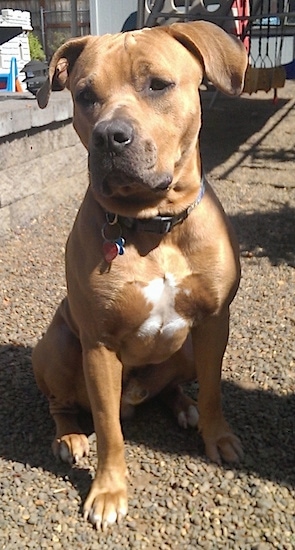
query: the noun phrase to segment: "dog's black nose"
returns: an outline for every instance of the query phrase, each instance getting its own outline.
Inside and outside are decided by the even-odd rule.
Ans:
[[[115,120],[105,121],[96,124],[93,130],[93,140],[95,145],[100,151],[113,153],[117,154],[120,153],[128,146],[132,143],[134,133],[132,125],[124,120],[120,119],[113,119]]]

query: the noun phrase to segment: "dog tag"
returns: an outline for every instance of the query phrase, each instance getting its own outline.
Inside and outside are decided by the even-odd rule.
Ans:
[[[103,251],[105,259],[108,263],[111,263],[116,257],[119,254],[120,250],[120,246],[115,242],[107,241],[103,243]]]
[[[123,255],[125,250],[124,251],[125,239],[121,237],[117,239],[116,239],[115,243],[118,247],[118,253],[119,255]]]

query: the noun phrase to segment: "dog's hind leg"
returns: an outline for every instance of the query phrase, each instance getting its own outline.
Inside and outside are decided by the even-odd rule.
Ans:
[[[56,432],[52,447],[56,457],[72,464],[88,454],[89,449],[88,440],[77,422],[78,407],[88,409],[89,405],[82,368],[82,354],[80,342],[67,325],[61,313],[62,307],[59,307],[47,331],[34,349],[32,359],[34,373],[38,387],[48,399],[50,412],[55,422]]]
[[[158,395],[162,402],[170,409],[182,428],[192,427],[196,427],[198,423],[198,418],[197,403],[183,392],[182,387],[178,384],[192,381],[195,377],[195,371],[191,356],[191,344],[188,340],[183,347],[170,358],[159,365],[149,365],[136,370],[130,375],[123,387],[123,392],[121,404],[121,411],[123,417],[129,417],[135,406]]]
[[[182,388],[178,385],[170,388],[160,394],[161,399],[168,407],[176,418],[179,426],[185,429],[189,427],[196,428],[198,424],[199,414],[198,415],[197,405],[196,401],[195,401],[184,393]]]
[[[88,455],[89,451],[89,446],[88,439],[81,429],[77,420],[78,410],[72,405],[66,406],[60,403],[52,396],[49,400],[49,404],[50,412],[55,422],[56,428],[56,434],[52,444],[52,449],[55,456],[70,464],[78,463],[81,458]]]

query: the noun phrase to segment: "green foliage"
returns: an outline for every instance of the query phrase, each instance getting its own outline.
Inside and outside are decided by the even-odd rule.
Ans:
[[[51,55],[67,40],[71,37],[71,35],[70,31],[63,31],[65,32],[60,31],[56,31],[52,33],[51,38],[51,42],[49,39],[48,47],[50,55]]]
[[[28,36],[29,44],[31,59],[42,61],[44,61],[46,57],[41,44],[37,36],[30,32]]]

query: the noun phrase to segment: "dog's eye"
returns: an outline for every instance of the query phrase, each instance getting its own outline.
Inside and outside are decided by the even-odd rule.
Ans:
[[[76,96],[76,102],[85,107],[91,107],[98,103],[98,99],[95,93],[89,88],[84,88],[84,89],[78,92]]]
[[[164,91],[168,88],[174,85],[172,84],[174,83],[158,78],[155,77],[151,79],[149,85],[149,91],[152,92],[160,92]]]

